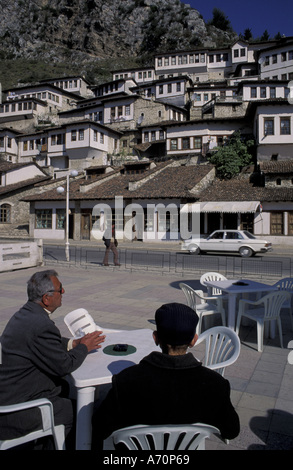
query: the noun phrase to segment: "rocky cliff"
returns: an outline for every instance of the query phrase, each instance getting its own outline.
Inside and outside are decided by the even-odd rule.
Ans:
[[[99,59],[144,56],[158,51],[192,48],[196,46],[218,46],[236,39],[234,35],[207,26],[198,11],[176,0],[0,0],[0,49],[1,57],[13,59],[20,58],[51,61],[55,63],[66,60],[78,62],[95,58]]]

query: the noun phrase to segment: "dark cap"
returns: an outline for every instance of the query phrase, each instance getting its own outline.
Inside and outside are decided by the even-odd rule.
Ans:
[[[159,339],[166,344],[177,346],[180,345],[186,345],[190,343],[194,337],[198,320],[198,316],[194,310],[186,305],[178,303],[169,303],[161,306],[155,313],[155,318]]]

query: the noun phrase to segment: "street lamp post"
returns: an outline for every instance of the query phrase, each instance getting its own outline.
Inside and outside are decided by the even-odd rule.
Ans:
[[[69,246],[69,191],[69,180],[70,176],[74,177],[78,175],[78,172],[76,170],[72,170],[71,172],[66,175],[66,217],[65,238],[65,251],[66,261],[70,261]],[[58,187],[57,190],[58,193],[61,194],[64,192],[64,187]]]

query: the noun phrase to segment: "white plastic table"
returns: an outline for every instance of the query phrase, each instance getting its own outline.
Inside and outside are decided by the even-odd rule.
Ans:
[[[263,293],[264,295],[270,291],[277,290],[277,288],[273,286],[265,284],[251,280],[243,279],[238,280],[209,281],[205,282],[206,286],[211,288],[215,287],[222,290],[224,293],[228,294],[228,322],[227,326],[235,330],[236,308],[236,301],[237,295],[243,295],[251,293]],[[235,283],[242,283],[246,285],[238,285]]]
[[[75,371],[71,375],[73,383],[77,390],[77,418],[76,441],[76,450],[90,450],[91,446],[91,437],[92,431],[91,422],[94,402],[95,388],[102,384],[111,383],[113,375],[130,366],[139,363],[141,359],[147,355],[152,351],[161,351],[155,344],[152,336],[153,330],[149,329],[140,329],[138,330],[116,330],[105,332],[106,338],[101,348],[89,354],[81,366]],[[108,355],[103,352],[107,346],[120,343],[127,344],[136,348],[134,353],[127,355]]]

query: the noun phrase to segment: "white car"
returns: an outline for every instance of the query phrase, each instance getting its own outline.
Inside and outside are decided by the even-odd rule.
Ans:
[[[233,252],[238,253],[243,257],[250,257],[258,253],[265,253],[272,250],[272,244],[268,241],[259,239],[249,232],[245,230],[216,230],[211,235],[206,238],[192,238],[182,243],[181,248],[183,250],[194,254],[198,254],[201,252]]]

